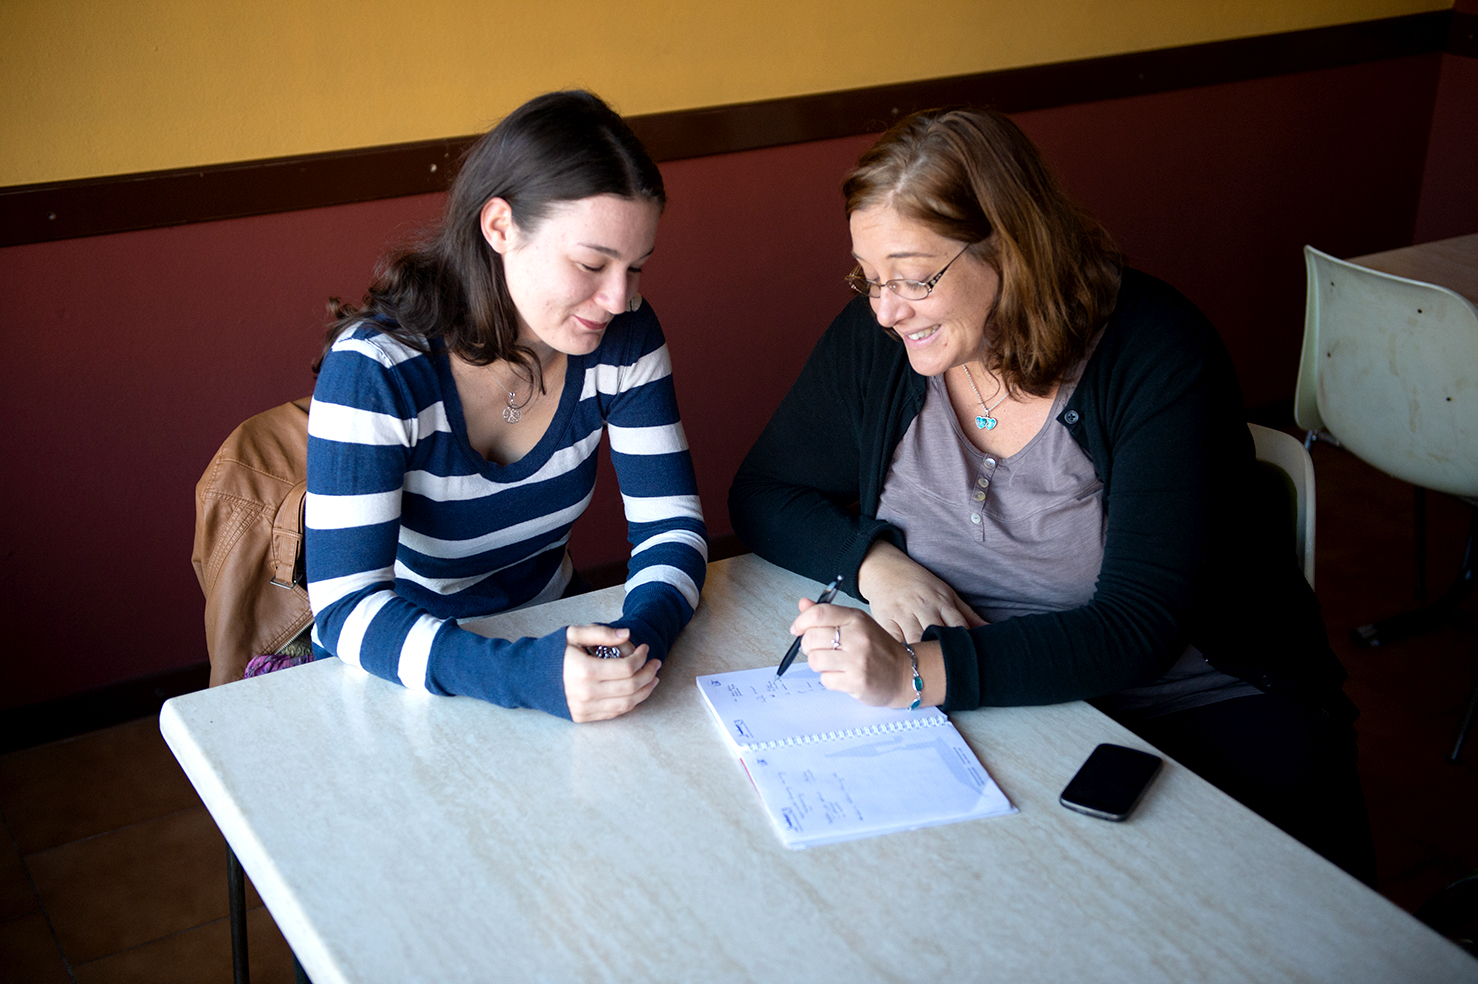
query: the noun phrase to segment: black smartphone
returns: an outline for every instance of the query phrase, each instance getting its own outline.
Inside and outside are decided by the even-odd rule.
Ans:
[[[1118,745],[1099,744],[1061,794],[1058,801],[1065,807],[1091,816],[1114,821],[1122,821],[1130,815],[1162,765],[1161,758],[1147,752]]]

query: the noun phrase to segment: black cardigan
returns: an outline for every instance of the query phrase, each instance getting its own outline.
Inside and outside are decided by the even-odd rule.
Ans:
[[[1256,465],[1238,384],[1226,349],[1205,316],[1172,287],[1126,268],[1115,309],[1074,393],[1056,419],[1088,454],[1102,483],[1107,525],[1103,560],[1091,602],[1072,610],[1013,618],[974,629],[933,627],[924,635],[942,644],[947,677],[946,710],[1049,703],[1107,695],[1161,677],[1191,642],[1221,671],[1297,700],[1328,719],[1351,720],[1356,712],[1339,688],[1346,674],[1329,648],[1317,601],[1298,568],[1284,517]],[[735,531],[756,554],[821,582],[843,573],[843,589],[858,598],[857,571],[873,540],[884,538],[907,550],[902,530],[875,517],[895,447],[924,403],[926,381],[910,368],[903,346],[880,329],[865,298],[854,299],[833,322],[737,474],[728,499]]]

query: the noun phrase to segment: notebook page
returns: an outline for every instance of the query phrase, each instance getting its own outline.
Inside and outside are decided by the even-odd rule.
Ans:
[[[783,843],[792,849],[1017,812],[953,726],[743,752],[741,758]]]
[[[846,733],[937,727],[949,721],[936,707],[915,710],[868,707],[844,693],[824,689],[818,673],[800,661],[791,666],[783,677],[776,678],[774,666],[697,677],[697,686],[735,749],[758,747],[781,741],[831,737]]]

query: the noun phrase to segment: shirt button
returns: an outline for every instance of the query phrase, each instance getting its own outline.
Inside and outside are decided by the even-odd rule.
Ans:
[[[982,477],[977,479],[977,483],[980,487],[985,488],[989,486],[989,480]]]
[[[1063,414],[1063,421],[1069,425],[1077,423],[1079,419],[1078,411],[1070,410]]]
[[[981,521],[981,517],[979,513],[971,513],[971,522],[978,525]]]
[[[995,467],[997,463],[993,457],[986,457],[985,462],[986,466],[991,467]]]
[[[974,501],[983,501],[985,498],[985,491],[976,491],[973,495]]]

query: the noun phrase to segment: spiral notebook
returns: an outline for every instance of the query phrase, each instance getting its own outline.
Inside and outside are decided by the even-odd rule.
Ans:
[[[697,677],[697,686],[754,785],[783,844],[795,849],[1017,812],[946,716],[934,707],[915,711],[867,707],[847,695],[823,688],[818,673],[798,662],[777,679],[774,666]]]

